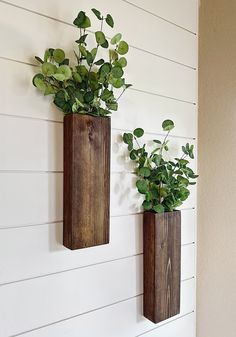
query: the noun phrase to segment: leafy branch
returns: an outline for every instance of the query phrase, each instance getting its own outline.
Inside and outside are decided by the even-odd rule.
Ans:
[[[33,79],[34,86],[45,95],[52,95],[54,104],[66,114],[73,113],[87,114],[106,117],[118,109],[118,101],[126,90],[132,84],[126,84],[124,76],[124,69],[127,64],[127,60],[123,55],[127,54],[129,47],[127,43],[122,40],[122,35],[119,33],[114,36],[109,43],[103,31],[103,26],[104,22],[113,29],[114,21],[110,14],[104,16],[97,9],[93,8],[92,11],[97,18],[101,23],[100,30],[94,33],[96,44],[92,49],[88,48],[88,35],[85,30],[92,26],[90,19],[83,10],[79,12],[73,23],[79,30],[79,38],[76,42],[78,47],[78,51],[74,51],[77,62],[75,67],[70,66],[70,60],[66,57],[65,52],[61,49],[50,48],[45,51],[43,60],[37,56],[35,58],[40,64],[40,68],[41,72],[35,75]],[[108,49],[108,61],[98,57],[99,52],[99,48]],[[115,96],[113,88],[122,89],[121,93]]]
[[[156,139],[152,140],[154,148],[149,154],[146,149],[146,144],[140,146],[138,140],[140,138],[144,135],[144,131],[141,127],[136,129],[131,133],[123,133],[123,142],[128,145],[129,156],[131,160],[135,162],[136,166],[135,172],[138,178],[136,185],[138,192],[144,196],[144,200],[142,205],[145,211],[150,211],[159,213],[171,211],[182,205],[182,204],[189,196],[190,192],[187,186],[197,184],[194,180],[198,177],[188,165],[190,163],[186,158],[194,159],[194,153],[193,155],[194,146],[188,143],[182,147],[183,156],[172,160],[165,160],[165,153],[169,151],[168,142],[168,137],[171,131],[174,127],[173,121],[169,120],[165,120],[162,124],[163,129],[166,133],[164,140],[162,141]]]

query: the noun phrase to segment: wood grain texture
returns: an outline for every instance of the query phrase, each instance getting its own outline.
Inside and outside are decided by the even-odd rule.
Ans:
[[[144,316],[153,322],[158,323],[180,313],[180,293],[181,271],[181,214],[179,210],[174,212],[156,214],[151,212],[144,212],[143,234],[144,238]]]
[[[109,242],[109,225],[110,181],[110,118],[95,117],[87,115],[71,114],[64,117],[64,192],[63,205],[64,213],[63,244],[70,249],[77,249],[105,244]]]

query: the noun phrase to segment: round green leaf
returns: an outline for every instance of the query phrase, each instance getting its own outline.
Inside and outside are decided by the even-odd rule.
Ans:
[[[57,81],[61,81],[61,82],[65,80],[65,78],[64,74],[56,74],[58,73],[54,74],[53,76]]]
[[[111,66],[110,63],[104,63],[100,68],[100,69],[99,71],[102,76],[105,76],[109,74],[111,70]]]
[[[114,26],[114,21],[111,15],[109,14],[107,14],[107,16],[105,20],[108,25],[113,28]]]
[[[157,206],[156,204],[153,208],[154,211],[158,213],[163,213],[165,210],[163,205],[159,204]]]
[[[133,149],[133,142],[131,142],[128,144],[128,151],[131,151],[132,152]],[[135,160],[133,159],[133,156],[131,156],[131,153],[130,153],[130,159]],[[132,158],[131,158],[132,157]]]
[[[55,61],[55,62],[59,63],[59,64],[63,62],[65,58],[65,54],[63,50],[61,49],[55,49],[53,52],[53,57]]]
[[[82,45],[79,45],[79,49],[82,55],[85,57],[87,56],[87,52],[86,48]]]
[[[139,192],[139,193],[144,194],[146,194],[148,191],[148,184],[146,180],[139,180],[136,182],[136,186]]]
[[[86,16],[84,11],[80,11],[77,16],[77,17],[74,21],[73,23],[78,27],[81,27],[82,24],[85,20]]]
[[[97,48],[93,48],[91,51],[91,56],[92,54],[93,60],[94,60],[97,54]]]
[[[114,101],[114,102],[109,103],[111,102],[106,102],[106,107],[110,110],[117,111],[118,107],[118,103]]]
[[[47,49],[44,54],[44,62],[46,63],[51,55],[50,51]]]
[[[106,41],[102,44],[101,45],[102,48],[108,48],[109,46],[109,44],[107,40],[104,40]]]
[[[128,44],[124,41],[120,41],[119,46],[118,44],[118,48],[117,50],[120,55],[123,55],[127,53],[129,49],[129,48]]]
[[[46,85],[44,81],[44,78],[42,74],[36,74],[33,79],[33,83],[35,87],[37,87],[40,91],[44,93],[46,89]]]
[[[152,209],[152,203],[149,201],[145,200],[142,205],[145,211],[148,211]]]
[[[162,127],[164,131],[169,131],[173,129],[174,127],[175,126],[173,121],[171,120],[166,120],[162,123]]]
[[[102,65],[104,63],[104,59],[100,59],[93,64],[97,65]]]
[[[40,73],[39,73],[35,75],[32,80],[33,85],[36,87],[36,85],[35,80],[38,79],[44,80],[44,76]]]
[[[84,28],[85,29],[90,27],[91,26],[91,22],[89,18],[89,17],[86,16],[84,21],[81,26],[81,28]]]
[[[74,21],[73,24],[75,25],[79,28],[87,28],[91,26],[91,24],[90,19],[86,16],[84,11],[80,11],[77,17]]]
[[[127,66],[127,61],[125,57],[121,57],[118,61],[118,62],[121,66],[123,68]]]
[[[62,109],[63,109],[63,108],[65,105],[66,104],[65,93],[63,90],[61,90],[57,92],[55,96],[54,101],[55,105]]]
[[[146,167],[143,167],[138,170],[140,171],[138,171],[140,176],[145,177],[149,177],[151,173],[150,169]]]
[[[119,33],[115,35],[111,40],[111,44],[114,45],[118,43],[121,39],[122,38],[122,34]]]
[[[101,45],[105,43],[106,41],[106,39],[104,33],[102,31],[99,31],[95,32],[96,41],[98,45]]]
[[[133,133],[135,136],[139,138],[143,136],[144,132],[145,131],[141,128],[136,128]]]
[[[43,64],[42,67],[42,71],[45,76],[51,76],[56,73],[57,69],[57,67],[53,64],[47,62]]]
[[[94,13],[99,20],[102,20],[101,12],[94,8],[91,9],[93,13]]]
[[[124,133],[123,135],[123,139],[124,143],[129,144],[133,142],[133,135],[130,133]]]
[[[115,88],[120,88],[122,87],[124,83],[124,79],[120,78],[112,78],[110,82]]]
[[[82,78],[78,72],[73,72],[73,77],[76,82],[81,83],[82,82]]]
[[[51,95],[56,93],[56,91],[54,87],[52,85],[48,84],[47,83],[46,88],[44,92],[44,95]]]
[[[62,66],[58,67],[57,71],[54,77],[56,78],[56,75],[62,75],[63,75],[64,79],[62,79],[62,76],[61,77],[59,76],[57,79],[60,81],[67,80],[71,78],[72,77],[72,73],[70,67],[66,65],[60,65]],[[61,79],[59,79],[60,77]]]
[[[121,67],[117,66],[116,66],[114,67],[113,67],[111,72],[114,78],[120,78],[122,77],[124,73]]]
[[[94,97],[94,93],[91,91],[89,92],[87,92],[84,96],[84,101],[87,103],[91,103],[89,102],[93,101]]]
[[[119,56],[118,57],[118,53],[114,50],[109,50],[109,58],[113,61],[117,61]]]

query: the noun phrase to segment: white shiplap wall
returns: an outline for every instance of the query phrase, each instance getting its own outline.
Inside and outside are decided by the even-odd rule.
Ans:
[[[161,122],[169,117],[175,121],[176,127],[171,138],[172,154],[177,154],[179,146],[188,141],[197,144],[197,34],[198,0],[71,0],[66,2],[62,0],[12,0],[0,2],[0,69],[2,81],[0,81],[1,102],[0,125],[0,337],[18,336],[37,337],[145,337],[195,337],[195,215],[196,197],[194,188],[189,199],[182,207],[182,261],[181,314],[157,326],[142,317],[142,217],[138,206],[139,201],[134,188],[134,178],[130,162],[124,162],[124,148],[120,140],[120,134],[125,130],[140,126],[145,128],[148,140],[155,135],[162,136]],[[80,9],[89,11],[92,6],[114,15],[116,30],[124,32],[124,37],[131,45],[127,70],[127,80],[135,85],[126,94],[120,103],[120,110],[112,116],[111,234],[111,244],[72,252],[62,246],[62,128],[63,115],[31,87],[31,79],[36,70],[32,55],[41,55],[47,47],[55,46],[69,50],[78,33],[71,23]],[[107,27],[106,35],[111,36],[113,32]]]

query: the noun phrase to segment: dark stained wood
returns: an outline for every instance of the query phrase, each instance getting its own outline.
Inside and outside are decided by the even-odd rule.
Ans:
[[[156,214],[151,212],[144,212],[143,230],[144,240],[144,310],[144,316],[153,322],[158,323],[180,313],[180,294],[181,272],[181,215],[180,211],[175,211],[173,212],[169,212]]]
[[[110,118],[94,117],[89,115],[71,114],[64,117],[64,198],[63,205],[64,211],[63,244],[68,248],[72,250],[82,248],[100,245],[109,243],[109,227],[110,181]]]

